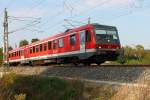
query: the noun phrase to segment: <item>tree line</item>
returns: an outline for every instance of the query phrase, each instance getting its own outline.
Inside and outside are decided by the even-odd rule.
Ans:
[[[25,46],[29,44],[29,41],[25,40],[21,40],[19,43],[19,47]],[[39,41],[39,39],[37,38],[35,38],[31,40],[31,44],[32,43]],[[9,52],[11,50],[13,50],[13,48],[14,47],[10,46],[8,48]],[[2,49],[2,48],[1,47],[1,49]]]

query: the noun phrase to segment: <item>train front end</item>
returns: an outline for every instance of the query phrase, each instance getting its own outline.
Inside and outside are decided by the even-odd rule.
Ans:
[[[96,25],[93,25],[94,32],[95,36],[96,46],[96,52],[95,57],[96,55],[95,59],[96,58],[95,60],[100,63],[105,61],[108,60],[116,60],[120,53],[120,49],[121,47],[119,38],[117,28],[113,26],[109,26],[94,24]]]

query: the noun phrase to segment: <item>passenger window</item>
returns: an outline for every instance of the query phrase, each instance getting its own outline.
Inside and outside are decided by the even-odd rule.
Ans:
[[[57,45],[57,40],[54,40],[53,43],[53,49],[56,49]]]
[[[71,45],[75,45],[76,43],[76,35],[74,34],[70,36],[70,43]]]
[[[17,51],[17,56],[19,56],[19,51]]]
[[[32,54],[32,46],[30,49],[30,54]]]
[[[35,45],[33,48],[33,53],[35,53]]]
[[[52,49],[51,48],[51,41],[48,41],[48,50]]]
[[[36,48],[36,52],[39,52],[39,48],[37,44]]]
[[[91,40],[91,35],[89,30],[87,30],[85,31],[86,37],[86,42],[90,42]]]
[[[64,43],[63,42],[63,38],[61,38],[57,41],[59,41],[59,47],[63,47]]]
[[[19,57],[20,55],[20,50],[19,52]]]
[[[44,51],[48,50],[47,49],[47,43],[45,43],[44,46]]]
[[[42,44],[40,44],[40,52],[42,52]]]
[[[16,52],[16,57],[17,55],[17,50]]]

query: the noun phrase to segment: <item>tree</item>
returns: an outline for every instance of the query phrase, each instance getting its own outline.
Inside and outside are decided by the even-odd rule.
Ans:
[[[31,44],[32,43],[39,41],[39,39],[37,38],[35,38],[31,40]]]
[[[133,53],[133,49],[129,46],[125,46],[124,48],[123,46],[124,51],[124,55],[126,59],[128,59],[132,58]]]
[[[2,53],[3,49],[4,48],[0,48],[0,53]]]
[[[118,60],[117,61],[121,64],[127,63],[126,62],[127,58],[126,60],[124,53],[124,48],[121,48],[120,51],[120,55],[119,53]]]
[[[9,51],[13,50],[13,49],[10,45],[8,49]]]
[[[21,40],[19,44],[19,47],[21,47],[29,44],[30,43],[26,40]]]
[[[143,46],[141,45],[136,45],[136,54],[138,59],[141,60],[141,57],[142,59],[145,55],[145,51]]]

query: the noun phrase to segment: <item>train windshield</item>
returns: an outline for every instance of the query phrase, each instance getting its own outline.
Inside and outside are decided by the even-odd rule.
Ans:
[[[105,30],[97,29],[95,30],[96,38],[97,40],[106,39],[113,40],[117,40],[118,39],[117,32],[118,31],[109,30]]]

